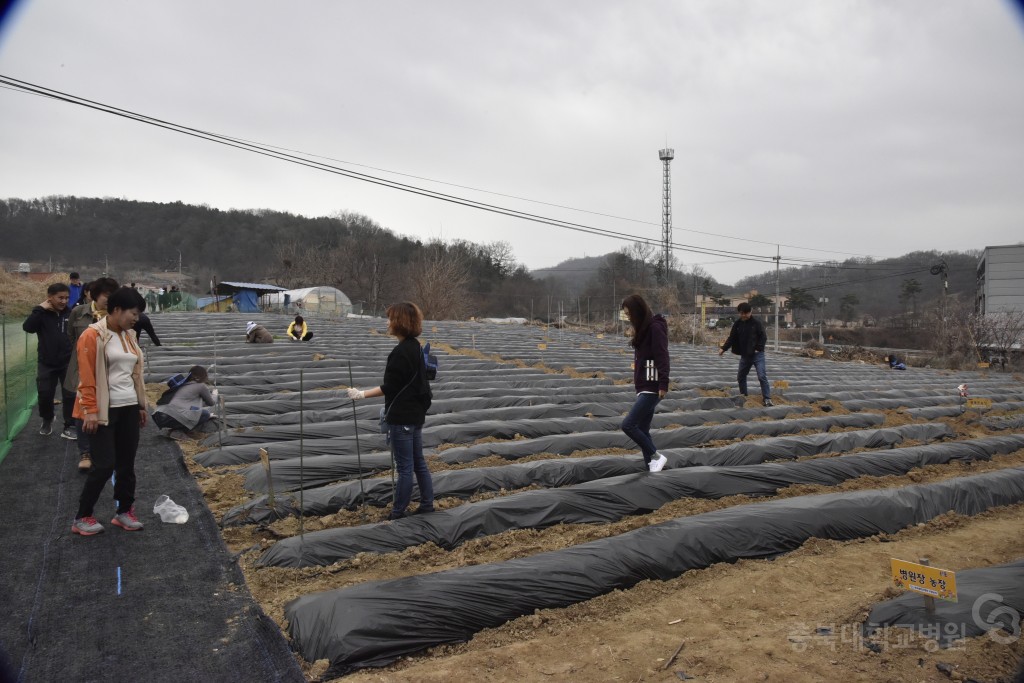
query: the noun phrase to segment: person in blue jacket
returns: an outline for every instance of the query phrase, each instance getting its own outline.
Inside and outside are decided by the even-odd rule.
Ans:
[[[621,430],[641,448],[644,461],[650,472],[662,471],[668,459],[657,451],[650,434],[650,427],[656,407],[667,393],[670,379],[670,362],[668,350],[668,328],[666,319],[659,314],[654,314],[648,304],[641,296],[635,294],[627,296],[622,302],[620,317],[632,326],[632,337],[630,343],[634,350],[634,384],[637,395],[634,405],[622,423]]]

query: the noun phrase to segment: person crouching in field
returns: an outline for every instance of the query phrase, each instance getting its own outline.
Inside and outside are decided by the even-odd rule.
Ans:
[[[168,388],[157,402],[158,407],[153,414],[154,423],[160,428],[169,430],[169,437],[178,440],[183,439],[188,431],[202,430],[214,415],[208,408],[216,405],[218,396],[215,390],[211,391],[207,384],[208,378],[207,370],[201,366],[193,366],[190,370],[185,383],[174,389]]]
[[[294,320],[287,329],[287,336],[293,341],[308,341],[313,337],[313,333],[308,330],[308,327],[301,315],[297,315]]]
[[[121,287],[107,299],[107,316],[90,325],[80,337],[76,348],[80,376],[74,416],[83,420],[83,431],[89,436],[92,465],[80,496],[78,512],[72,526],[73,533],[89,537],[105,530],[93,515],[94,507],[111,475],[116,473],[114,491],[117,507],[111,523],[127,531],[142,530],[144,525],[137,518],[134,507],[136,483],[135,462],[141,429],[147,422],[146,398],[143,380],[143,354],[132,328],[146,305],[141,295],[131,287]]]
[[[670,377],[670,362],[668,350],[668,328],[666,319],[659,314],[654,314],[645,300],[640,295],[629,295],[622,302],[621,317],[632,325],[631,345],[634,349],[634,383],[637,396],[635,403],[620,427],[641,449],[644,461],[650,472],[662,471],[668,459],[657,451],[650,434],[650,427],[657,404],[667,393]]]
[[[253,321],[249,321],[246,326],[246,342],[251,343],[273,343],[273,337],[269,331],[263,326],[258,324]]]

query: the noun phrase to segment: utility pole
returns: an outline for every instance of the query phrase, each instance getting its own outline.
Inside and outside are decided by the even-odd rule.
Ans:
[[[179,276],[179,280],[182,273],[182,255],[180,250],[178,250],[179,257],[178,272]]]
[[[781,258],[779,245],[777,245],[777,255],[774,260],[776,261],[775,308],[774,333],[775,331],[774,352],[778,353],[780,348],[779,331],[780,299],[780,264]]]
[[[819,342],[823,344],[824,342],[823,331],[823,327],[824,307],[830,300],[826,297],[819,297],[818,302],[820,307],[819,316]]]

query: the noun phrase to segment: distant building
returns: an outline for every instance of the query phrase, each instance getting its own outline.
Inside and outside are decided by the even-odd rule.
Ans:
[[[1024,244],[1021,245],[993,246],[985,248],[979,263],[977,271],[976,311],[983,314],[1005,311],[1024,311]]]

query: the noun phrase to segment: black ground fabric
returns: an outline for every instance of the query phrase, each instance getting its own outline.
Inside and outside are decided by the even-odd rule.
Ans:
[[[359,668],[387,665],[402,656],[441,643],[466,641],[475,633],[539,609],[567,606],[649,579],[668,580],[688,570],[743,558],[768,557],[791,551],[811,537],[844,540],[897,531],[953,510],[964,515],[975,515],[990,508],[1024,501],[1024,467],[1010,469],[920,486],[792,498],[739,506],[678,519],[565,549],[488,565],[472,566],[302,596],[284,607],[294,645],[306,660],[331,659],[330,675],[340,675]]]
[[[473,442],[485,438],[508,440],[516,439],[520,447],[501,451],[503,458],[533,454],[528,448],[529,440],[564,435],[570,437],[563,442],[574,444],[581,432],[594,432],[588,442],[590,448],[630,447],[635,444],[619,431],[622,421],[622,416],[571,415],[559,408],[554,415],[538,419],[497,419],[490,417],[467,423],[461,422],[442,424],[429,421],[423,426],[422,439],[425,450],[444,444]],[[370,434],[362,434],[357,445],[355,435],[335,437],[333,433],[352,432],[347,423],[338,422],[303,427],[303,442],[297,441],[300,429],[288,427],[250,432],[249,437],[255,442],[242,445],[227,445],[196,455],[196,462],[205,466],[234,465],[259,461],[259,448],[266,448],[271,459],[278,460],[299,456],[300,452],[310,456],[329,454],[346,455],[387,449],[386,437],[377,430]],[[751,420],[756,417],[784,418],[789,415],[810,412],[810,408],[798,406],[778,406],[759,410],[742,408],[681,413],[657,413],[651,422],[655,429],[675,425],[700,425],[693,428],[701,431],[709,424]],[[736,438],[746,427],[742,425],[730,425],[728,429],[711,432],[724,435],[705,437],[703,430],[690,437],[690,444],[717,438]],[[837,425],[866,426],[879,422],[878,416],[837,416],[826,419]],[[665,447],[671,447],[682,439],[683,430],[675,430],[668,437]],[[288,439],[290,444],[273,440],[275,436]],[[219,440],[215,435],[206,440],[212,445]],[[236,439],[242,433],[236,432],[227,439]],[[454,463],[453,456],[444,456],[446,461]],[[607,435],[602,440],[598,432]]]
[[[448,549],[492,533],[573,523],[604,524],[636,515],[635,531],[542,554],[524,546],[518,559],[427,574],[413,561],[407,577],[301,597],[289,604],[290,643],[253,602],[175,443],[147,427],[140,456],[139,511],[148,527],[135,535],[111,528],[97,538],[72,537],[68,530],[81,483],[73,443],[24,432],[0,468],[0,490],[13,502],[0,548],[1,605],[10,607],[0,637],[19,680],[300,681],[299,660],[331,659],[332,674],[383,664],[438,643],[458,641],[540,607],[565,606],[649,579],[665,579],[710,563],[783,554],[812,537],[850,539],[897,530],[952,510],[968,514],[1024,499],[1023,387],[1018,377],[996,371],[891,370],[881,365],[839,362],[768,351],[775,406],[737,393],[735,360],[700,346],[671,342],[672,385],[653,418],[653,440],[668,464],[660,473],[647,473],[637,446],[621,432],[621,422],[635,401],[630,348],[622,335],[463,321],[427,322],[422,337],[441,361],[423,434],[439,511],[383,524],[353,525],[356,515],[332,513],[393,504],[392,456],[376,422],[383,399],[348,400],[346,388],[379,386],[394,339],[386,336],[384,319],[328,319],[309,312],[315,339],[294,345],[283,338],[290,316],[270,314],[163,313],[153,319],[164,346],[147,348],[146,380],[156,384],[195,365],[205,366],[222,399],[216,431],[195,437],[195,477],[208,477],[237,505],[220,520],[224,526],[256,523],[266,551],[246,572],[288,575],[279,568],[338,563],[323,574],[341,572],[358,552],[387,553],[429,543]],[[736,496],[730,508],[653,525],[651,512],[679,499]],[[791,485],[872,485],[881,476],[892,488],[789,498]],[[193,516],[184,526],[164,525],[151,512],[154,497],[166,492]],[[273,345],[244,344],[244,323],[251,318],[279,337]],[[316,517],[319,530],[294,538],[291,525],[271,522],[299,515]],[[940,483],[913,487],[916,470],[949,476]],[[987,475],[963,477],[964,463],[987,460]],[[993,405],[969,408],[959,385]],[[103,522],[112,514],[108,492],[97,509]],[[259,460],[261,447],[269,452],[268,470]]]
[[[246,589],[244,579],[220,537],[216,522],[171,441],[159,437],[151,424],[144,429],[137,464],[138,484],[136,509],[145,530],[128,533],[108,524],[114,512],[111,486],[106,488],[95,510],[106,532],[87,538],[70,533],[84,477],[77,472],[78,454],[74,441],[36,435],[34,418],[0,465],[0,496],[6,503],[0,557],[0,600],[5,616],[0,622],[0,640],[17,680],[25,683],[59,681],[283,681],[302,682],[303,676],[278,627],[263,612]],[[152,511],[155,498],[164,493],[188,510],[191,519],[184,525],[164,524]]]
[[[958,638],[988,636],[997,642],[1004,644],[1016,641],[1021,635],[1020,615],[1024,613],[1024,559],[1004,565],[956,571],[957,603],[935,599],[935,611],[931,615],[926,611],[921,594],[908,591],[897,598],[874,605],[863,625],[863,634],[868,637],[885,628],[896,627],[913,629],[922,635],[937,641],[941,647],[950,647]]]
[[[647,471],[641,457],[593,456],[585,458],[569,458],[435,472],[432,477],[435,500],[447,497],[467,498],[485,492],[509,491],[530,486],[554,488]],[[906,439],[927,441],[952,435],[949,427],[942,424],[910,424],[894,428],[771,438],[716,448],[663,450],[669,461],[667,469],[695,465],[695,459],[710,465],[751,465],[770,460],[783,459],[863,448],[894,447]],[[265,522],[300,514],[322,516],[344,509],[354,509],[361,504],[384,506],[392,502],[393,486],[391,478],[368,478],[305,490],[301,497],[295,494],[276,495],[274,508],[269,507],[267,496],[261,496],[231,510],[222,517],[222,526]],[[286,480],[279,470],[274,477],[276,490],[289,491],[300,487],[299,472],[292,471]],[[419,493],[414,483],[413,500],[419,500]]]
[[[862,428],[881,425],[885,419],[880,414],[857,414],[747,422],[671,429],[652,429],[652,435],[659,448],[669,449],[689,447],[717,440],[739,439],[753,435],[772,436],[809,430],[827,431],[833,428]],[[637,448],[625,433],[609,432],[580,432],[567,435],[553,435],[522,440],[483,444],[461,448],[451,448],[439,454],[437,459],[450,464],[470,463],[475,460],[493,455],[512,460],[540,453],[568,454],[581,449],[610,448]]]
[[[678,498],[719,498],[732,495],[767,496],[793,484],[835,485],[855,477],[901,475],[917,468],[956,461],[986,460],[1024,448],[1024,435],[1019,435],[854,454],[794,463],[772,463],[740,467],[697,467],[663,471],[658,477],[647,473],[635,473],[554,489],[529,491],[461,506],[432,514],[361,526],[323,530],[281,540],[266,551],[258,561],[261,566],[293,567],[324,566],[366,552],[393,552],[430,542],[448,551],[471,539],[523,528],[541,529],[558,524],[609,523],[630,515],[649,513]]]

